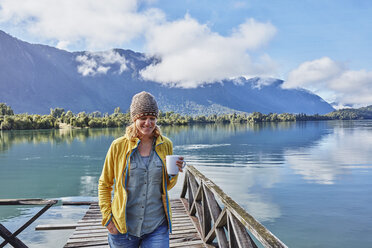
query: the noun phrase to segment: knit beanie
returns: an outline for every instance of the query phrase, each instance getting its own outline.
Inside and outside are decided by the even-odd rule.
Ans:
[[[143,91],[133,96],[130,108],[130,112],[131,118],[133,122],[137,120],[139,118],[143,116],[153,116],[158,117],[158,112],[159,112],[157,103],[154,97],[154,96],[147,92]]]

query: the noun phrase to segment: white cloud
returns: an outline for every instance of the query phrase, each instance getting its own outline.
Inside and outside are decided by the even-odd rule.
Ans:
[[[94,76],[98,74],[106,74],[113,64],[119,64],[119,69],[116,73],[120,74],[127,69],[127,62],[125,58],[118,53],[113,50],[108,51],[104,52],[88,53],[83,54],[85,55],[80,55],[76,57],[76,60],[79,64],[77,68],[78,72],[84,76]]]
[[[320,84],[325,81],[332,79],[338,76],[342,73],[343,69],[341,65],[333,61],[327,57],[323,57],[323,58],[315,60],[302,63],[297,69],[293,70],[289,73],[288,79],[283,86],[289,88],[296,87],[301,87],[309,85]]]
[[[154,9],[148,9],[142,12],[138,11],[138,0],[110,0],[102,1],[80,0],[1,0],[0,5],[0,22],[8,22],[19,25],[35,36],[45,38],[46,40],[54,39],[58,42],[63,41],[71,44],[81,42],[85,44],[88,49],[107,49],[107,46],[113,47],[129,41],[141,35],[147,27],[163,19],[164,17],[161,11]]]
[[[66,50],[70,44],[70,43],[69,41],[65,41],[61,40],[63,41],[59,41],[56,46],[58,48],[64,50]]]
[[[275,27],[269,23],[259,23],[252,19],[248,20],[237,28],[231,35],[226,37],[214,32],[206,25],[201,24],[186,14],[184,19],[172,22],[165,23],[152,28],[147,34],[147,51],[151,54],[158,54],[161,58],[161,62],[147,67],[140,73],[144,79],[156,81],[164,84],[181,87],[189,88],[196,87],[201,84],[215,82],[223,79],[245,75],[271,75],[276,66],[269,56],[263,56],[256,61],[248,54],[248,51],[254,50],[267,43],[273,36],[276,32]]]
[[[283,85],[284,88],[295,88],[300,87],[308,89],[318,94],[329,102],[336,102],[338,105],[334,107],[350,105],[357,107],[372,104],[372,71],[367,71],[363,70],[357,71],[350,70],[343,64],[334,61],[327,57],[302,63],[299,67],[289,73],[288,80]]]
[[[65,49],[73,47],[77,44],[93,51],[110,49],[114,47],[121,47],[126,44],[139,40],[144,41],[146,50],[150,54],[161,56],[161,62],[150,66],[141,72],[143,78],[174,86],[185,87],[195,87],[201,84],[215,82],[224,79],[242,76],[272,76],[278,65],[267,55],[260,53],[257,49],[267,44],[276,33],[276,28],[270,23],[262,23],[252,19],[248,19],[243,23],[233,29],[230,35],[222,35],[211,30],[208,25],[202,24],[188,15],[178,20],[168,21],[164,12],[156,8],[151,8],[152,0],[112,0],[102,1],[80,0],[0,0],[0,22],[10,23],[47,42],[53,41],[58,48]],[[84,75],[94,75],[108,72],[107,66],[100,67],[91,56],[84,58],[78,58],[81,65],[78,70]]]

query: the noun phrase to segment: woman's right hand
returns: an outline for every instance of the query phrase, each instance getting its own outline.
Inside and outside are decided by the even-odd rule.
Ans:
[[[116,227],[114,223],[112,222],[114,221],[110,221],[108,225],[105,227],[108,229],[109,233],[114,235],[119,234],[119,232]]]

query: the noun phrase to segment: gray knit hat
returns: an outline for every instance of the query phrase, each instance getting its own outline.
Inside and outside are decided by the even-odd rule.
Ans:
[[[158,112],[159,112],[157,103],[154,97],[154,96],[147,92],[143,91],[133,96],[131,104],[130,109],[131,118],[133,122],[137,120],[139,118],[143,116],[153,116],[158,117]]]

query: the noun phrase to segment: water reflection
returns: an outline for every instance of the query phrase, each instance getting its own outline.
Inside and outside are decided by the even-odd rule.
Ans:
[[[372,132],[371,127],[363,128],[363,125],[355,129],[353,123],[347,122],[341,122],[339,126],[335,126],[332,133],[325,136],[315,144],[311,146],[296,149],[292,148],[285,151],[285,158],[287,162],[296,173],[303,176],[303,178],[313,183],[324,184],[334,184],[339,176],[352,173],[352,169],[372,169]]]
[[[304,122],[218,125],[170,126],[162,127],[162,132],[174,142],[174,153],[183,155],[189,164],[194,166],[223,189],[229,195],[258,220],[263,221],[273,233],[280,237],[291,247],[306,247],[302,244],[309,244],[307,237],[315,238],[322,247],[332,247],[351,246],[358,242],[358,247],[366,247],[366,234],[372,232],[370,207],[372,203],[370,199],[372,162],[372,121],[324,121],[322,122]],[[124,128],[119,129],[97,129],[22,131],[0,132],[0,198],[29,198],[33,197],[50,198],[77,196],[97,196],[97,186],[106,152],[112,141],[124,134]],[[0,208],[0,221],[9,223],[24,222],[23,215],[28,213],[23,209]],[[171,197],[178,197],[181,190],[184,175],[182,174],[176,187],[170,193]],[[330,230],[339,235],[331,242],[328,234]],[[351,237],[347,241],[338,237]],[[349,230],[363,230],[357,233]],[[36,242],[50,242],[38,240]]]
[[[270,196],[269,190],[282,180],[280,168],[266,168],[263,170],[259,168],[252,168],[242,167],[236,168],[203,166],[198,166],[198,169],[210,179],[220,186],[224,192],[228,194],[231,198],[238,202],[242,207],[260,221],[267,221],[265,222],[273,221],[282,215],[280,207]]]
[[[199,165],[212,166],[261,166],[265,165],[276,166],[285,163],[284,151],[291,148],[296,149],[302,147],[308,147],[314,144],[325,135],[329,134],[332,130],[328,129],[326,121],[322,123],[316,122],[309,122],[307,123],[271,123],[240,125],[218,125],[192,126],[178,132],[177,135],[169,133],[175,146],[175,153],[182,153],[192,162]]]
[[[17,145],[25,143],[33,144],[35,145],[44,143],[59,144],[64,143],[71,144],[75,139],[81,142],[85,142],[89,138],[98,138],[102,136],[107,136],[118,137],[122,136],[124,132],[124,128],[107,128],[105,129],[69,129],[47,130],[28,130],[0,131],[0,153],[9,150],[13,145]]]
[[[80,188],[79,195],[82,196],[94,195],[98,195],[98,181],[99,177],[97,176],[82,176],[80,182]]]
[[[55,130],[1,131],[1,147],[4,156],[0,156],[1,165],[0,170],[8,174],[2,173],[0,178],[4,187],[0,187],[0,196],[12,198],[17,197],[51,197],[74,196],[95,196],[97,192],[97,182],[107,150],[112,140],[123,135],[124,128],[105,129],[67,129]],[[311,122],[297,123],[291,122],[289,123],[235,124],[223,125],[214,124],[206,125],[180,126],[166,126],[161,129],[166,136],[170,137],[174,144],[174,152],[185,156],[190,163],[196,166],[233,167],[250,168],[249,173],[258,173],[264,168],[270,168],[270,175],[281,175],[275,170],[280,170],[287,161],[289,152],[314,146],[321,138],[330,134],[333,129],[328,126],[327,122]],[[278,179],[272,180],[265,176],[264,184],[259,187],[272,187]],[[250,181],[257,185],[259,176],[252,174]],[[296,160],[295,155],[290,158]]]

